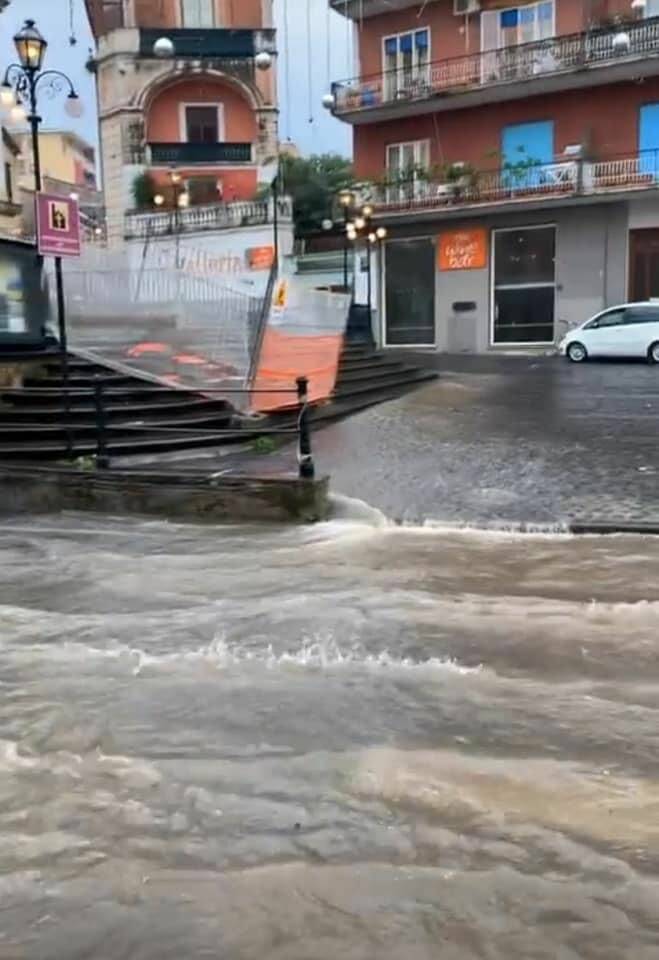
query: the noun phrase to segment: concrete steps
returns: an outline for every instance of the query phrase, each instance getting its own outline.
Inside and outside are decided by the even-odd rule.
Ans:
[[[71,354],[67,421],[61,366],[57,358],[32,366],[21,390],[0,389],[0,461],[48,461],[65,459],[70,441],[72,459],[97,453],[97,415],[92,391],[100,378],[103,384],[103,394],[107,452],[112,456],[158,453],[244,441],[247,433],[239,427],[233,406],[222,398],[209,398],[168,387],[105,367]]]
[[[337,379],[330,403],[314,412],[315,419],[328,419],[345,416],[362,409],[394,398],[437,378],[437,373],[409,364],[405,360],[375,349],[368,340],[345,342],[340,359]]]

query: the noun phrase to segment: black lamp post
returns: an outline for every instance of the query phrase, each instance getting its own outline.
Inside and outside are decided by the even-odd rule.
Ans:
[[[67,98],[75,109],[79,99],[72,82],[64,73],[56,70],[41,70],[48,44],[37,28],[33,20],[28,19],[13,38],[19,62],[11,64],[6,70],[0,92],[0,100],[5,106],[15,102],[28,109],[27,119],[31,130],[35,191],[39,192],[42,188],[38,130],[42,119],[38,112],[38,93],[42,86],[48,89],[51,96],[64,90],[68,90]]]
[[[350,216],[354,201],[354,194],[348,189],[340,191],[338,196],[338,200],[343,212],[344,225],[343,246],[343,286],[346,291],[348,287],[348,258],[349,246],[348,225],[350,221]]]
[[[28,18],[13,39],[19,62],[8,65],[0,90],[0,102],[6,106],[14,104],[27,109],[27,119],[30,126],[34,170],[35,210],[36,216],[36,195],[42,190],[42,183],[39,142],[39,126],[42,119],[38,111],[38,93],[44,87],[51,97],[68,89],[67,100],[70,114],[79,116],[79,99],[72,82],[65,74],[57,70],[41,70],[48,44],[32,20]],[[68,454],[72,453],[72,438],[69,428],[68,351],[61,257],[55,257],[55,269],[59,335],[64,393],[67,446]]]

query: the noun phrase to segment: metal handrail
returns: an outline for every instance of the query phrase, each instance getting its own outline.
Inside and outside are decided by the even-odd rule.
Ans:
[[[438,207],[516,201],[541,197],[576,195],[596,195],[618,189],[657,189],[659,185],[659,149],[639,151],[632,156],[620,155],[594,161],[577,158],[560,158],[550,163],[523,162],[489,170],[475,171],[466,168],[461,176],[452,171],[451,177],[427,177],[416,173],[406,177],[395,178],[370,187],[367,192],[369,201],[378,211],[414,209],[434,209]]]
[[[621,29],[603,27],[446,59],[435,60],[409,69],[393,69],[335,82],[331,85],[334,96],[334,112],[338,114],[375,108],[397,101],[420,101],[449,91],[462,92],[470,89],[523,80],[538,76],[568,71],[610,61],[618,61],[659,52],[659,16],[625,25],[624,31],[629,39],[629,46],[616,46],[614,39]]]

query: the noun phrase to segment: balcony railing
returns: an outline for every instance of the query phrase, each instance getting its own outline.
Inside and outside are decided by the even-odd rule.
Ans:
[[[388,71],[380,74],[333,83],[332,88],[334,96],[334,112],[338,115],[373,109],[397,102],[421,101],[444,95],[463,93],[492,86],[526,81],[538,77],[559,74],[589,67],[636,59],[659,53],[659,16],[625,26],[623,30],[599,29],[433,62],[413,68]]]
[[[186,233],[223,230],[244,226],[258,226],[272,223],[274,218],[274,209],[271,201],[247,201],[243,202],[217,203],[193,206],[176,211],[130,212],[126,214],[124,229],[125,237],[142,239],[178,233]],[[292,222],[292,203],[289,197],[279,197],[277,211],[279,223]]]
[[[252,162],[252,143],[237,143],[221,142],[219,143],[149,143],[150,162],[155,165],[197,165],[240,164]]]
[[[557,199],[568,196],[592,196],[614,192],[659,189],[659,150],[650,150],[631,157],[620,157],[596,162],[574,159],[545,164],[514,165],[494,171],[468,172],[449,180],[445,178],[429,179],[418,175],[388,183],[361,188],[362,199],[371,202],[378,212],[402,213],[407,211],[428,212],[458,207]]]
[[[145,28],[140,29],[139,52],[142,57],[155,57],[154,45],[159,38],[166,37],[174,44],[175,57],[197,59],[235,59],[252,58],[262,51],[275,53],[275,31],[271,29],[252,30],[248,29],[173,29],[158,27],[153,29]]]

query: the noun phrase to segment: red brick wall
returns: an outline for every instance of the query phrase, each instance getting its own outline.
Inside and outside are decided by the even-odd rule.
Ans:
[[[640,105],[659,101],[659,78],[654,77],[639,84],[633,83],[579,90],[455,111],[431,114],[383,123],[356,126],[354,130],[355,171],[358,177],[367,178],[382,176],[385,165],[385,149],[387,144],[411,140],[429,139],[431,143],[431,162],[436,163],[460,161],[468,162],[480,169],[492,169],[498,166],[498,157],[487,156],[494,150],[499,150],[501,129],[509,124],[553,119],[555,150],[560,155],[567,144],[579,143],[589,146],[596,158],[634,154],[638,147],[638,119]]]

